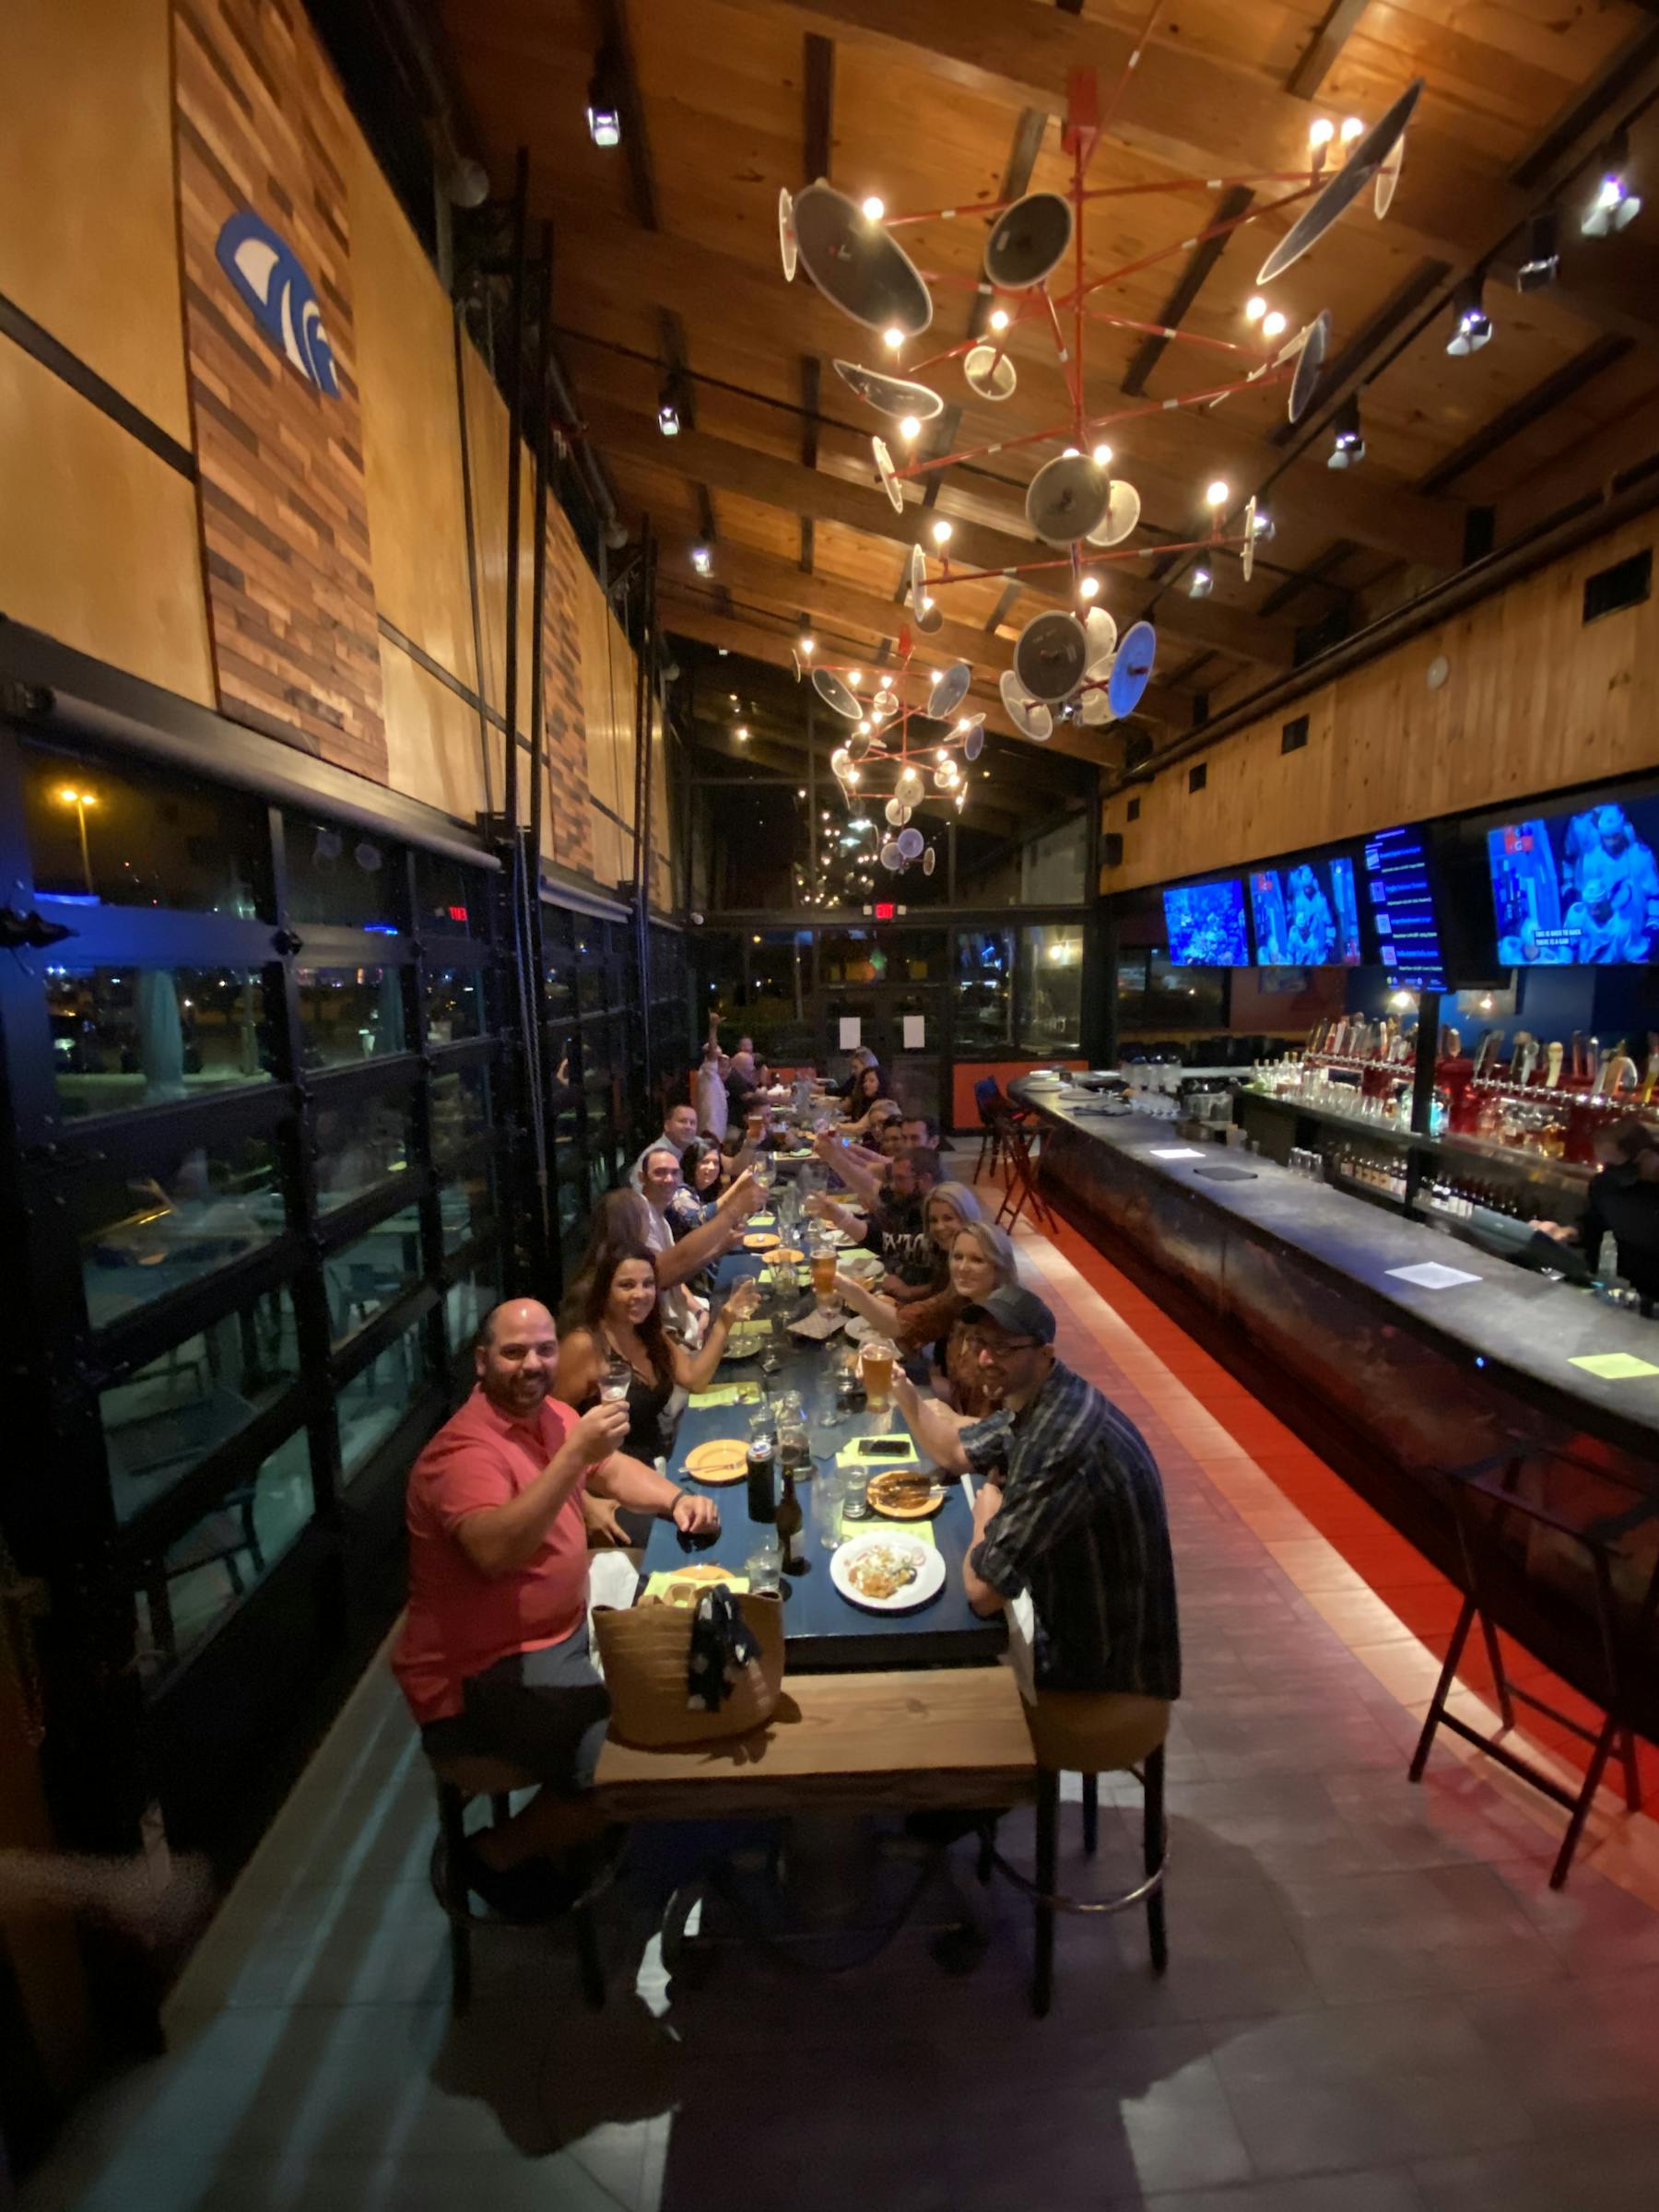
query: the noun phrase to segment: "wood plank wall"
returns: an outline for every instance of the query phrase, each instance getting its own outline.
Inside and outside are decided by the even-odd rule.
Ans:
[[[1327,686],[1103,804],[1102,828],[1124,837],[1123,864],[1101,869],[1101,890],[1116,892],[1228,867],[1378,829],[1659,767],[1659,599],[1583,624],[1584,580],[1659,540],[1659,516],[1636,521]],[[1280,749],[1284,723],[1305,712],[1310,721],[1306,747],[1288,754]],[[1207,771],[1204,790],[1189,794],[1188,771],[1202,761]],[[1430,689],[1428,672],[1441,657],[1448,664],[1444,684]],[[1130,800],[1139,799],[1139,819],[1127,818]]]

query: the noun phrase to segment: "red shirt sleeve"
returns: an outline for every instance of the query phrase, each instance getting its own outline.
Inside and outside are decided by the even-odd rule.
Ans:
[[[518,1493],[517,1472],[504,1441],[471,1437],[429,1448],[422,1477],[433,1519],[445,1535],[453,1535],[461,1522],[474,1512],[505,1505]]]

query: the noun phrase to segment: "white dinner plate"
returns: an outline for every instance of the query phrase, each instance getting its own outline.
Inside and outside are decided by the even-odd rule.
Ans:
[[[864,1316],[853,1315],[847,1321],[845,1332],[850,1340],[855,1343],[862,1343],[877,1333],[875,1324]]]
[[[939,1549],[905,1535],[900,1525],[890,1524],[880,1529],[862,1534],[841,1544],[830,1557],[830,1567],[834,1586],[850,1603],[861,1608],[884,1613],[912,1610],[930,1601],[944,1586],[947,1576],[944,1558]],[[888,1598],[871,1598],[859,1593],[847,1579],[847,1567],[865,1550],[877,1546],[912,1551],[920,1559],[916,1577]]]

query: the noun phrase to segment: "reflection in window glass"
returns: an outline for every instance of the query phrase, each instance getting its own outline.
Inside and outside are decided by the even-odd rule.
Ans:
[[[27,743],[20,749],[24,813],[36,890],[43,895],[119,906],[140,905],[244,917],[273,914],[265,866],[264,809],[257,801],[224,788],[169,778],[164,772],[78,761],[73,756]]]
[[[383,840],[347,825],[324,822],[293,809],[284,809],[289,919],[292,924],[372,929],[392,934],[402,925],[401,897],[402,856]]]
[[[219,1090],[270,1079],[270,1050],[260,971],[186,969],[92,968],[56,959],[46,970],[45,983],[58,1103],[65,1117],[79,1118],[211,1095]]]
[[[293,1308],[288,1292],[280,1289],[219,1319],[100,1394],[99,1401],[116,1518],[124,1523],[143,1512],[281,1394],[300,1372]]]
[[[327,1213],[407,1169],[411,1138],[410,1109],[406,1097],[355,1099],[348,1103],[330,1103],[326,1087],[319,1087],[316,1120],[316,1174],[319,1210]]]
[[[959,932],[957,946],[956,1047],[959,1053],[994,1053],[1013,1048],[1013,935],[1007,929]]]
[[[440,1184],[439,1194],[444,1253],[455,1252],[482,1233],[494,1215],[494,1171],[486,1167]]]
[[[166,1550],[140,1562],[135,1571],[139,1624],[138,1666],[147,1688],[152,1687],[192,1656],[288,1550],[312,1517],[312,1500],[308,1436],[302,1430],[276,1447],[247,1482],[227,1492],[222,1500]]]
[[[295,972],[307,1068],[348,1065],[404,1050],[404,1023],[401,971],[394,967],[300,969]]]
[[[1161,951],[1122,953],[1119,959],[1118,999],[1120,1033],[1126,1039],[1175,1038],[1182,1034],[1222,1028],[1226,1023],[1230,970],[1171,964]]]
[[[1020,930],[1019,1016],[1021,1049],[1041,1053],[1076,1053],[1080,1048],[1083,934],[1080,924],[1029,925]]]
[[[577,959],[572,918],[565,912],[544,903],[542,914],[548,1019],[561,1029],[568,1029],[578,1014]]]
[[[212,1143],[159,1156],[148,1172],[132,1174],[92,1160],[65,1183],[71,1221],[79,1243],[88,1317],[97,1329],[212,1273],[283,1234],[286,1217],[275,1147],[267,1138],[222,1136]]]
[[[476,1066],[433,1074],[429,1087],[432,1150],[435,1159],[444,1158],[483,1135],[490,1125],[488,1069]]]
[[[347,1340],[415,1285],[422,1271],[418,1208],[412,1206],[393,1216],[324,1262],[332,1340],[336,1346]]]
[[[343,1480],[350,1482],[387,1436],[393,1432],[431,1375],[424,1319],[397,1336],[337,1390],[335,1401],[339,1430]]]
[[[500,1299],[499,1263],[482,1264],[447,1290],[445,1303],[447,1339],[452,1357],[466,1352],[484,1316]]]
[[[589,1207],[588,1174],[584,1153],[579,1142],[567,1141],[555,1146],[556,1199],[559,1226],[562,1236],[574,1230],[579,1223],[585,1219]]]
[[[427,1042],[441,1044],[482,1035],[486,1029],[483,972],[477,969],[445,969],[428,973],[424,986],[424,1008]]]
[[[437,934],[482,937],[487,934],[488,876],[455,859],[417,848],[415,855],[416,895],[419,925]]]

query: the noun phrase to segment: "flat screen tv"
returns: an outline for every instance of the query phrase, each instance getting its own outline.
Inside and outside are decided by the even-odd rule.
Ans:
[[[1171,965],[1228,967],[1250,965],[1242,888],[1240,879],[1235,877],[1164,890],[1163,899],[1169,957]]]
[[[1257,964],[1264,968],[1312,968],[1358,966],[1361,959],[1360,930],[1353,864],[1344,856],[1300,861],[1282,867],[1253,871],[1249,879]]]
[[[1659,796],[1588,802],[1578,808],[1536,816],[1488,830],[1487,840],[1500,967],[1522,969],[1535,966],[1649,964],[1659,960]]]
[[[1363,850],[1365,889],[1380,958],[1394,987],[1439,990],[1445,987],[1445,967],[1435,898],[1423,834],[1415,825],[1402,825],[1376,831],[1366,840]]]

